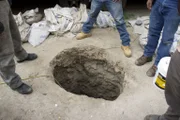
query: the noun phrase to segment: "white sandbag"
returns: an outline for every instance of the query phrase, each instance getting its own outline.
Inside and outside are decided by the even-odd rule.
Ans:
[[[133,28],[135,26],[136,20],[129,20],[128,22]]]
[[[33,25],[31,24],[36,23],[42,20],[43,16],[43,15],[39,13],[39,8],[35,8],[37,9],[34,9],[27,11],[22,15],[26,22],[27,23],[30,25]]]
[[[68,31],[72,28],[73,22],[73,17],[71,15],[71,9],[69,8],[62,8],[58,5],[57,5],[53,8],[52,8],[44,10],[45,16],[48,24],[49,30],[49,32],[53,32],[53,33],[57,32],[60,33],[64,33]]]
[[[103,28],[110,27],[114,27],[115,25],[115,24],[114,20],[109,12],[103,12],[101,11],[98,16],[97,19],[96,24],[97,22],[98,27]]]
[[[177,49],[177,45],[178,46],[180,42],[180,38],[179,31],[177,31],[176,35],[175,33],[174,41],[170,50],[170,53],[174,53]]]
[[[83,24],[79,23],[80,24],[74,24],[70,31],[71,33],[76,34],[80,32],[81,32]]]
[[[24,42],[28,42],[30,30],[30,26],[27,24],[26,23],[22,24],[20,27],[19,25],[19,30],[21,37],[21,41]]]
[[[53,9],[51,8],[47,9],[45,9],[44,12],[46,20],[47,21],[50,23],[55,25],[56,23],[57,25],[57,21],[55,16],[53,12]]]
[[[88,17],[87,10],[87,6],[84,4],[80,4],[80,11],[82,16],[80,22],[83,23],[87,21]]]
[[[48,32],[49,28],[47,26],[47,22],[45,21],[41,21],[43,22],[35,23],[33,24],[31,30],[30,36],[29,39],[29,43],[35,47],[35,46],[39,45],[43,42],[45,41],[49,34],[49,30]]]
[[[27,42],[28,40],[29,35],[30,31],[30,27],[25,21],[23,18],[21,13],[17,14],[19,15],[14,15],[14,18],[18,27],[21,37],[21,41],[23,42]]]
[[[144,48],[147,44],[148,38],[147,33],[143,33],[145,34],[140,35],[139,42],[140,46],[144,49]]]
[[[16,22],[17,26],[19,26],[23,24],[24,22],[21,11],[19,14],[13,16]]]
[[[58,18],[58,23],[60,26],[59,31],[66,32],[68,31],[72,28],[73,22],[74,21],[65,17],[60,17],[62,18]]]
[[[103,12],[103,13],[105,16],[105,18],[109,27],[115,27],[115,22],[112,16],[109,12]]]
[[[73,18],[71,14],[71,8],[63,8],[58,11],[55,10],[54,12],[56,17],[66,17],[67,19],[71,19],[72,21]]]
[[[24,19],[25,18],[29,18],[35,16],[37,12],[38,13],[39,12],[39,8],[34,9],[30,10],[29,10],[24,13],[23,14]]]
[[[97,22],[96,20],[98,26],[101,28],[105,28],[108,27],[108,22],[105,17],[102,11],[101,11],[98,16],[97,18]]]

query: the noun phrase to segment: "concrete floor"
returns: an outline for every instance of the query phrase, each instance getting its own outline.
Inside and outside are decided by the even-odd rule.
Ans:
[[[153,78],[147,77],[145,73],[148,69],[153,63],[149,63],[142,67],[138,67],[134,65],[135,60],[142,55],[143,51],[139,45],[137,37],[138,36],[133,34],[131,28],[128,29],[130,34],[131,34],[133,55],[132,58],[126,58],[121,51],[120,46],[121,46],[118,33],[113,29],[110,28],[106,29],[93,29],[93,36],[82,41],[76,41],[76,39],[71,39],[63,37],[59,38],[60,37],[51,36],[41,45],[37,47],[33,48],[30,44],[23,44],[24,48],[29,52],[37,53],[39,57],[36,61],[17,64],[17,73],[21,75],[22,78],[30,78],[24,82],[32,86],[34,90],[33,94],[26,96],[21,95],[13,91],[7,86],[4,84],[0,86],[0,120],[142,120],[148,114],[162,114],[166,111],[167,107],[166,102],[164,97],[164,93],[156,89],[152,84]],[[110,54],[112,60],[117,61],[121,61],[126,73],[125,79],[126,81],[126,86],[123,92],[117,100],[113,101],[106,101],[102,99],[98,99],[90,98],[86,96],[81,96],[72,94],[66,91],[55,84],[51,74],[51,71],[49,67],[49,63],[53,58],[56,54],[65,49],[73,47],[79,45],[92,45],[106,49]],[[148,13],[146,10],[146,14]]]

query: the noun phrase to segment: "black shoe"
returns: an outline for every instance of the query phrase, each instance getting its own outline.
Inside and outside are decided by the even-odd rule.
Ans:
[[[13,89],[21,94],[31,94],[33,91],[33,89],[29,86],[24,83],[21,85],[21,86],[15,89]]]
[[[29,53],[27,57],[28,58],[26,58],[22,60],[19,60],[16,62],[21,63],[25,61],[31,61],[37,59],[38,56],[35,54],[31,54]]]
[[[160,120],[160,117],[162,116],[158,115],[148,115],[143,119],[146,120]]]

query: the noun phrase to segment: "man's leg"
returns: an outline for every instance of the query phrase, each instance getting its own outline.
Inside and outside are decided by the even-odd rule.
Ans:
[[[144,120],[179,120],[180,117],[179,114],[170,107],[169,107],[167,111],[164,115],[160,116],[162,115],[150,115],[146,116]]]
[[[9,18],[8,13],[10,10],[9,5],[6,0],[2,0],[4,1],[0,1],[0,15],[2,19],[0,19],[0,23],[1,21],[3,28],[4,26],[4,30],[0,35],[0,42],[1,40],[0,49],[0,76],[2,77],[6,84],[10,86],[13,90],[17,90],[19,93],[24,94],[28,94],[32,92],[32,91],[31,87],[27,86],[26,84],[22,83],[21,78],[15,72],[15,63],[13,58],[14,56],[14,48],[11,36],[9,22]]]
[[[22,83],[20,78],[15,72],[15,63],[13,59],[14,55],[13,44],[11,38],[11,36],[9,26],[9,18],[7,14],[9,12],[9,8],[6,1],[0,1],[0,15],[2,19],[0,19],[0,21],[2,24],[4,28],[4,30],[0,35],[0,42],[1,40],[0,49],[0,74],[4,81],[13,89],[15,89],[19,87]]]
[[[170,107],[169,107],[166,113],[160,117],[161,119],[159,120],[179,120],[180,116],[177,112]]]
[[[165,114],[161,116],[157,115],[149,115],[144,119],[147,120],[179,120],[180,116],[180,85],[180,72],[179,74],[180,68],[180,63],[179,65],[180,57],[180,52],[176,51],[173,55],[171,59],[171,60],[168,71],[166,79],[166,83],[165,92],[166,100],[169,106],[170,106]]]
[[[143,56],[142,56],[136,60],[135,64],[138,66],[141,66],[147,63],[148,62],[152,61],[152,58],[154,54],[157,47],[161,32],[164,25],[164,19],[161,13],[162,5],[158,2],[156,1],[152,8],[150,16],[150,23],[148,37],[148,42],[146,46],[145,47],[144,53]]]
[[[157,66],[161,58],[165,57],[166,56],[170,56],[170,49],[174,40],[174,35],[176,32],[178,28],[180,20],[180,16],[178,14],[178,10],[176,8],[172,8],[164,7],[163,13],[164,15],[164,25],[162,39],[158,49],[157,54],[155,61],[154,65],[155,64]]]
[[[115,2],[112,0],[107,0],[105,3],[107,8],[111,14],[115,21],[117,29],[120,35],[121,41],[122,39],[122,46],[123,44],[122,48],[124,52],[127,57],[131,57],[132,54],[129,45],[130,47],[130,39],[129,34],[126,29],[126,25],[124,21],[123,14],[122,2],[121,1],[117,2]]]
[[[146,46],[145,45],[144,56],[148,57],[152,57],[154,54],[157,47],[161,32],[164,25],[164,19],[162,13],[161,15],[162,10],[161,12],[162,8],[162,4],[158,2],[156,2],[152,8],[150,16],[150,22],[149,29],[148,38],[148,42]]]
[[[156,49],[158,44],[161,32],[164,25],[164,18],[162,13],[163,11],[162,12],[163,8],[163,5],[159,2],[157,0],[152,8],[150,17],[150,21],[149,32],[147,45],[145,47],[144,53],[141,57],[137,59],[135,63],[137,66],[141,66],[147,63],[147,62],[151,62]],[[155,75],[157,68],[157,66],[153,64],[153,66],[146,72],[147,76],[152,77]]]
[[[180,16],[178,14],[178,10],[175,8],[170,8],[163,6],[161,11],[163,15],[164,21],[164,26],[162,38],[161,42],[158,49],[156,58],[153,66],[147,71],[147,75],[150,77],[151,77],[155,76],[157,68],[157,66],[159,62],[161,59],[162,58],[166,56],[170,56],[170,49],[172,45],[174,39],[174,35],[178,28],[178,27],[180,20]]]
[[[15,55],[18,59],[18,62],[28,61],[29,60],[33,60],[37,58],[37,55],[35,54],[28,54],[24,49],[22,46],[21,38],[19,30],[15,21],[12,14],[11,9],[9,12],[9,23],[10,31],[13,43]]]
[[[90,32],[93,27],[94,23],[96,22],[97,16],[98,16],[103,4],[103,1],[99,0],[92,0],[91,4],[91,8],[88,19],[84,24],[82,28],[82,32],[78,34],[76,38],[79,40],[83,39],[87,37],[91,36]]]
[[[165,92],[166,100],[169,106],[171,106],[171,108],[177,112],[178,112],[178,113],[180,117],[180,91],[179,93],[180,89],[180,63],[179,65],[180,57],[180,52],[178,51],[176,51],[173,55],[171,59],[171,60],[168,71],[167,75],[166,82]]]

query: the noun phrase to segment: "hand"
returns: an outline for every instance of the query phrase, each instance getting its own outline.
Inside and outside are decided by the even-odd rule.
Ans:
[[[113,0],[113,2],[120,2],[122,0]]]
[[[150,11],[152,7],[153,0],[148,0],[147,3],[147,7]]]

